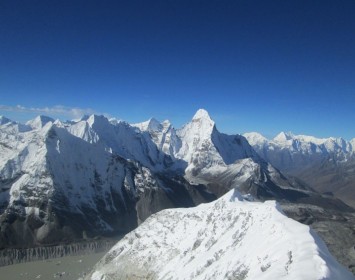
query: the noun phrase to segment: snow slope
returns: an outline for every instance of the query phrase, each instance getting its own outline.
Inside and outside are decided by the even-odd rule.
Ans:
[[[251,193],[259,198],[274,197],[278,198],[287,197],[282,193],[284,189],[295,189],[299,190],[303,188],[289,182],[275,169],[269,164],[262,160],[244,137],[240,135],[227,135],[219,132],[214,121],[211,118],[207,111],[203,109],[199,109],[195,114],[190,122],[183,126],[181,129],[175,130],[168,121],[161,123],[154,119],[133,125],[150,137],[155,144],[158,150],[170,156],[174,163],[172,166],[176,169],[183,170],[185,178],[191,183],[208,185],[210,190],[214,193],[219,196],[231,189],[235,187],[246,193]]]
[[[169,167],[172,163],[172,159],[166,154],[157,148],[156,144],[151,139],[148,134],[140,132],[136,127],[132,126],[127,123],[122,121],[118,122],[110,122],[106,117],[102,116],[93,115],[73,123],[67,126],[67,130],[72,134],[92,144],[99,145],[112,154],[116,154],[126,159],[133,160],[139,162],[145,166],[155,170],[160,170]]]
[[[169,121],[165,121],[161,123],[154,119],[151,119],[145,122],[132,125],[138,128],[143,132],[148,132],[152,140],[157,146],[158,149],[176,160],[178,159],[187,163],[185,172],[190,173],[195,171],[199,172],[202,169],[206,169],[215,166],[226,166],[234,163],[238,160],[248,158],[259,159],[256,153],[243,136],[239,135],[228,135],[221,133],[217,130],[215,122],[211,118],[206,110],[200,108],[195,114],[190,122],[185,125],[180,129],[176,130],[172,127]]]
[[[251,202],[246,200],[236,191],[232,190],[215,202],[188,209],[175,209],[165,210],[153,215],[135,230],[128,234],[111,249],[95,267],[86,279],[97,280],[120,279],[205,279],[259,279],[298,279],[339,279],[346,280],[355,279],[352,274],[344,269],[330,254],[322,240],[308,227],[286,217],[274,201],[260,202]]]
[[[160,124],[156,119],[152,118],[145,122],[134,124],[132,126],[139,128],[140,132],[148,134],[152,140],[156,145],[159,150],[168,155],[172,158],[176,160],[175,156],[178,150],[181,145],[181,140],[176,136],[176,131],[169,121],[166,120]]]
[[[205,191],[190,186],[185,180],[177,175],[171,176],[157,173],[136,161],[124,158],[112,150],[123,146],[124,142],[117,138],[122,135],[123,139],[133,148],[137,147],[136,154],[127,154],[134,156],[143,156],[146,151],[147,158],[142,163],[150,163],[144,142],[139,146],[142,136],[132,139],[136,132],[128,125],[123,126],[128,132],[118,130],[106,120],[92,115],[86,120],[65,124],[40,117],[24,126],[13,122],[8,122],[0,126],[0,247],[23,246],[33,246],[37,244],[52,244],[67,240],[76,240],[88,236],[111,234],[115,232],[128,232],[151,214],[168,207],[189,207],[206,200],[200,193]],[[80,137],[74,136],[71,128],[75,131]],[[152,150],[158,151],[152,142]],[[113,149],[108,149],[110,143]]]

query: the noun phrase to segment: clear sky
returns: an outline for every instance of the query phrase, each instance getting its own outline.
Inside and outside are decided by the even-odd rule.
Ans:
[[[273,136],[280,131],[291,131],[297,134],[309,134],[321,137],[335,136],[350,139],[355,137],[355,1],[332,0],[292,1],[215,0],[111,1],[70,0],[32,1],[7,0],[0,2],[0,114],[22,121],[39,114],[69,119],[83,113],[103,113],[131,122],[141,122],[153,116],[160,120],[168,119],[177,127],[190,120],[197,108],[205,108],[216,122],[219,130],[228,133],[243,133],[249,131],[258,131],[267,136]]]

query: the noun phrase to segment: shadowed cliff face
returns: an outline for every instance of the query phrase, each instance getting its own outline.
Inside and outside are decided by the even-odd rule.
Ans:
[[[173,207],[190,207],[202,202],[210,201],[216,197],[208,194],[201,186],[193,186],[177,174],[172,174],[155,172],[137,162],[127,160],[116,154],[109,152],[101,145],[92,144],[71,134],[64,128],[49,123],[39,130],[30,131],[25,135],[20,134],[24,139],[23,147],[8,148],[10,157],[1,171],[1,196],[3,200],[0,221],[0,248],[23,247],[56,244],[100,236],[111,236],[116,234],[125,233],[133,229],[150,215],[162,209]]]

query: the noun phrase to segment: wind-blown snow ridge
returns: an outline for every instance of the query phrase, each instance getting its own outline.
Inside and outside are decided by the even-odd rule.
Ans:
[[[152,216],[148,219],[135,230],[128,234],[112,248],[96,266],[93,272],[86,278],[93,280],[124,279],[182,279],[206,280],[213,279],[242,279],[246,280],[281,279],[338,279],[347,280],[354,279],[351,273],[347,271],[331,256],[323,242],[309,227],[288,218],[280,212],[278,205],[273,200],[264,203],[247,201],[237,192],[232,190],[217,201],[192,208],[164,210]]]

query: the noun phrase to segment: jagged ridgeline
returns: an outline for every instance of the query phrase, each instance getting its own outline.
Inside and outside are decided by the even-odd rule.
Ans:
[[[297,177],[314,189],[322,193],[335,196],[341,199],[354,208],[355,204],[355,138],[349,141],[339,138],[330,137],[328,138],[319,138],[303,135],[297,135],[281,132],[274,138],[270,140],[258,133],[254,132],[244,134],[249,142],[262,158],[286,174]]]
[[[331,208],[331,215],[320,215],[328,221],[337,216],[337,222],[343,219],[342,213],[351,213],[353,209],[333,197],[320,195],[299,180],[285,176],[276,168],[260,156],[242,135],[227,135],[219,132],[214,122],[206,111],[201,109],[197,111],[189,123],[177,130],[167,120],[161,123],[154,119],[138,124],[132,124],[95,115],[84,117],[80,120],[64,122],[41,116],[25,124],[20,124],[1,117],[0,132],[0,227],[0,248],[23,248],[68,243],[100,237],[109,237],[128,232],[135,228],[152,214],[166,208],[189,207],[214,200],[234,188],[259,200],[276,199],[287,205],[291,203],[296,206],[288,209],[291,215],[304,221],[312,221],[314,206]],[[343,263],[348,265],[354,264],[349,247],[341,249],[348,253]],[[298,204],[308,211],[300,213]],[[309,209],[303,205],[313,205]],[[345,245],[338,241],[340,247]]]
[[[39,117],[25,125],[9,122],[2,125],[0,130],[1,144],[1,227],[0,244],[1,248],[24,247],[65,242],[101,236],[109,236],[130,231],[151,214],[165,208],[178,207],[190,207],[203,202],[213,200],[214,196],[207,192],[203,186],[193,186],[177,173],[172,174],[169,170],[174,161],[159,150],[146,134],[140,133],[137,129],[123,122],[113,125],[104,117],[92,116],[86,120],[70,123],[60,123],[45,117]]]

